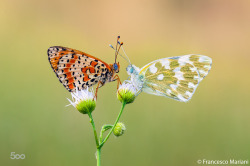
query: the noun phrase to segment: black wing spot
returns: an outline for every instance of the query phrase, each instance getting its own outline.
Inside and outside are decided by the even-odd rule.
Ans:
[[[53,53],[53,51],[52,51],[49,49],[48,48],[47,54],[49,55]]]
[[[98,74],[95,74],[94,77],[98,77]]]
[[[102,64],[100,65],[103,67],[106,65]]]
[[[94,61],[97,62],[99,61],[95,59]]]
[[[67,59],[68,64],[69,63],[69,59]]]

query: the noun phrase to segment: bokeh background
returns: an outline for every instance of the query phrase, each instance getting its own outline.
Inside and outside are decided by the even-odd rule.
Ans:
[[[250,65],[249,45],[250,41],[250,2],[246,0],[208,0],[204,1],[198,0],[140,0],[136,1],[130,0],[122,1],[118,0],[99,1],[75,0],[71,1],[47,0],[40,1],[28,0],[0,0],[0,46],[1,50],[0,71],[1,76],[0,121],[0,165],[7,166],[27,166],[31,165],[42,166],[66,166],[70,165],[79,166],[87,166],[96,165],[95,152],[95,143],[88,117],[79,113],[71,106],[65,107],[68,103],[67,98],[71,97],[58,80],[51,68],[47,58],[47,48],[54,45],[60,45],[78,49],[93,55],[109,63],[114,63],[114,51],[108,47],[108,43],[115,44],[116,36],[120,35],[127,53],[133,63],[140,67],[154,60],[161,58],[195,53],[210,56],[213,60],[212,70],[200,85],[191,101],[186,104],[166,98],[141,93],[134,103],[127,106],[121,120],[126,124],[127,129],[125,135],[119,138],[111,137],[102,150],[102,166],[116,166],[139,165],[148,166],[171,165],[180,166],[196,166],[199,159],[216,160],[250,160],[250,105],[249,101]],[[116,98],[116,82],[107,84],[99,90],[97,107],[93,114],[99,133],[102,124],[113,123],[119,111],[121,104]],[[127,63],[119,56],[121,67],[120,77],[123,81],[128,77],[125,70]],[[27,155],[24,160],[10,160],[10,152]]]

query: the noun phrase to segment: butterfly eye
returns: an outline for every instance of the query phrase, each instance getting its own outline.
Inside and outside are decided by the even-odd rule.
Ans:
[[[133,68],[131,66],[130,71],[130,73],[133,73]]]
[[[113,67],[114,65],[114,70],[117,70],[118,68],[118,66],[115,62],[114,64]]]

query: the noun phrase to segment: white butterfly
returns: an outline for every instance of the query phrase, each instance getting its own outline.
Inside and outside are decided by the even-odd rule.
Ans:
[[[154,61],[146,65],[140,69],[134,65],[130,64],[127,68],[127,73],[130,75],[132,84],[137,88],[144,92],[155,95],[168,97],[182,102],[186,102],[191,99],[196,89],[199,84],[208,73],[211,69],[212,59],[206,56],[202,55],[198,55],[192,54],[194,55],[187,55],[175,57],[165,58]]]
[[[130,65],[126,68],[127,72],[131,79],[126,81],[133,84],[133,85],[138,91],[156,95],[171,98],[183,102],[189,101],[192,97],[196,89],[199,84],[209,72],[211,68],[212,63],[212,59],[210,57],[202,55],[193,54],[174,57],[165,58],[156,60],[146,65],[140,69],[131,63],[122,46],[123,45],[118,42],[127,58],[123,57],[119,52],[118,54],[128,61]],[[117,51],[111,44],[110,47]]]

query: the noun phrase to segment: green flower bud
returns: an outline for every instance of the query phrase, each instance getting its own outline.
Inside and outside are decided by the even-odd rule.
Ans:
[[[85,114],[91,113],[95,108],[96,106],[96,99],[95,101],[94,96],[93,89],[90,90],[90,92],[88,88],[80,91],[76,90],[76,92],[73,92],[71,93],[72,97],[72,101],[68,99],[71,104],[69,105],[73,105],[80,113]]]
[[[137,92],[137,89],[132,85],[133,84],[129,82],[125,83],[125,81],[119,88],[117,92],[117,97],[119,101],[124,102],[127,104],[131,103],[135,100]]]
[[[124,134],[124,132],[126,129],[124,124],[120,122],[118,122],[115,127],[113,131],[113,134],[118,137]]]
[[[118,90],[117,97],[119,101],[123,102],[123,101],[127,103],[128,104],[133,102],[135,98],[135,94],[133,92],[125,90],[126,89],[120,89],[122,90]]]
[[[95,100],[91,99],[87,100],[81,101],[77,104],[76,105],[76,109],[83,114],[87,114],[92,112],[95,108],[96,107],[96,103]]]

